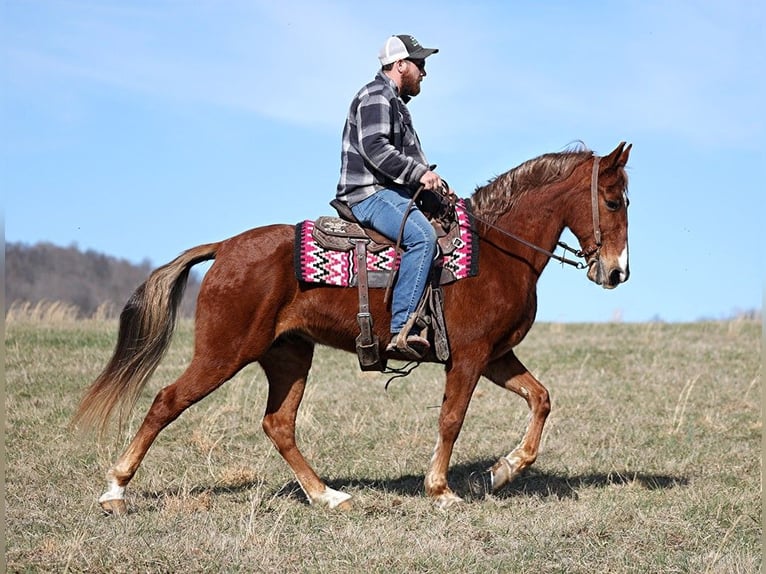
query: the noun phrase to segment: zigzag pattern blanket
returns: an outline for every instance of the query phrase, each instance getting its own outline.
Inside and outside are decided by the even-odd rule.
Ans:
[[[331,251],[317,244],[313,236],[314,221],[306,220],[296,225],[296,235],[294,261],[296,277],[303,282],[345,287],[355,286],[357,273],[354,251]],[[442,270],[442,284],[468,277],[475,276],[478,272],[478,238],[476,234],[469,203],[461,198],[456,205],[456,216],[459,222],[460,238],[443,257],[440,263]],[[380,282],[373,279],[376,275],[387,275],[393,270],[398,269],[399,261],[394,248],[391,247],[378,253],[367,252],[367,268],[371,279],[369,287],[384,286],[386,281]]]

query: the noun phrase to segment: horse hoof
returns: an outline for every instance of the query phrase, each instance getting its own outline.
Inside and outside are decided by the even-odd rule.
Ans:
[[[342,502],[336,506],[335,505],[334,509],[342,511],[349,511],[353,508],[353,504],[351,500],[351,499]]]
[[[471,473],[468,480],[470,493],[471,492],[474,496],[482,498],[493,492],[492,483],[492,473],[489,471],[482,471],[480,472],[475,472]]]
[[[319,506],[324,506],[333,509],[340,508],[338,509],[345,510],[351,508],[351,495],[343,492],[337,491],[329,487],[325,487],[325,490],[319,495],[312,499],[312,504],[316,504]]]
[[[491,492],[496,491],[513,481],[520,473],[524,467],[522,467],[520,458],[512,454],[507,457],[501,457],[498,461],[490,470],[491,478]]]
[[[127,514],[127,506],[124,499],[112,499],[100,501],[100,504],[105,513],[110,515],[121,516]]]
[[[433,500],[433,504],[437,509],[442,510],[446,510],[454,507],[464,502],[463,499],[453,493],[446,493],[437,497]]]

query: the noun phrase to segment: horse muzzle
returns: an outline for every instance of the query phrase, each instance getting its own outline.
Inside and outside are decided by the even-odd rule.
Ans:
[[[623,266],[619,261],[609,264],[599,257],[595,257],[588,262],[588,270],[587,275],[590,280],[606,289],[613,289],[628,280],[630,273],[629,268],[627,264]]]

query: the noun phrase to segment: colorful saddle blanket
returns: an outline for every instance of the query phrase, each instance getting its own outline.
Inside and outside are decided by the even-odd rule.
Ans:
[[[357,286],[357,268],[352,239],[360,236],[360,226],[336,217],[322,217],[315,221],[306,220],[296,225],[296,235],[294,261],[296,276],[302,282],[346,287]],[[463,278],[475,276],[478,272],[478,255],[479,243],[468,201],[460,199],[455,206],[457,224],[453,230],[439,239],[440,260],[436,264],[440,272],[440,284],[446,284]],[[367,247],[367,261],[369,287],[387,287],[389,274],[398,268],[399,261],[393,245],[371,242]]]

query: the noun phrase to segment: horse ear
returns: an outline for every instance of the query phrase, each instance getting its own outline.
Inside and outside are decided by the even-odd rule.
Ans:
[[[627,144],[626,148],[626,142],[621,142],[611,153],[602,160],[603,165],[608,168],[622,168],[627,164],[631,149],[632,149],[632,144]]]
[[[632,149],[632,143],[624,147],[617,162],[618,167],[624,167],[627,165],[631,149]]]

